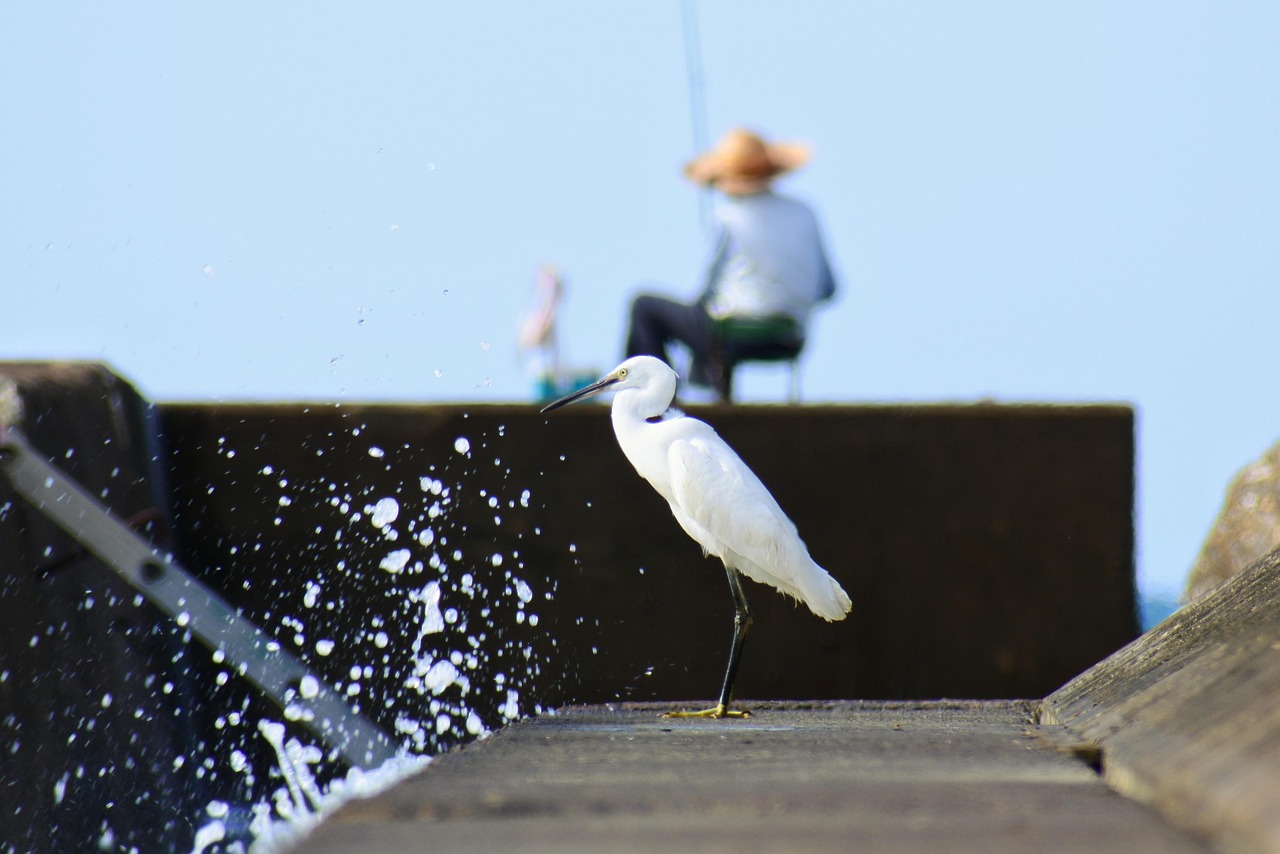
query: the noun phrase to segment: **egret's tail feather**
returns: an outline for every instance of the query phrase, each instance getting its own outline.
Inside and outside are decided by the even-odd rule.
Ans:
[[[852,609],[852,601],[838,582],[827,573],[819,568],[822,575],[817,579],[814,588],[805,599],[814,614],[829,621],[843,620]]]
[[[767,551],[764,556],[768,563],[760,563],[742,554],[730,550],[718,555],[726,564],[754,581],[770,586],[806,604],[814,614],[829,621],[842,620],[850,612],[852,605],[850,598],[836,580],[825,570],[810,558],[798,538],[795,542],[797,549],[788,554]]]

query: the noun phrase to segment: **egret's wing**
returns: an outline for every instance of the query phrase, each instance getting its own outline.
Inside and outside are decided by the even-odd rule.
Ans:
[[[709,552],[757,582],[770,585],[806,603],[818,615],[830,620],[842,619],[851,607],[848,596],[836,581],[811,559],[794,526],[762,483],[730,447],[708,427],[691,437],[672,442],[668,452],[673,512],[683,528]]]
[[[782,511],[766,488],[733,450],[708,428],[707,434],[674,442],[668,451],[674,504],[687,518],[680,523],[707,551],[720,557],[759,582],[772,584],[790,592],[795,585],[795,550],[799,542],[795,527]],[[743,557],[757,566],[740,565],[735,557]],[[757,567],[769,577],[757,577]]]

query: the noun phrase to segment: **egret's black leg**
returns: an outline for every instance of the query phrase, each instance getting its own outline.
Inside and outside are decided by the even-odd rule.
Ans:
[[[729,659],[718,705],[723,714],[728,714],[728,708],[732,699],[734,685],[745,639],[752,622],[750,611],[741,583],[741,578],[737,571],[731,568],[726,569],[735,604],[734,630]]]
[[[719,701],[716,707],[696,712],[668,712],[667,717],[746,717],[750,714],[745,711],[730,710],[729,706],[732,700],[733,690],[744,642],[752,621],[749,607],[741,583],[740,575],[732,568],[726,567],[727,575],[734,601],[734,629],[729,658]]]

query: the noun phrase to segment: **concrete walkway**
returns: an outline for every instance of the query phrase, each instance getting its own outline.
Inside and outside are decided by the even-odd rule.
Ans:
[[[1010,852],[1155,853],[1205,852],[1205,843],[1167,825],[1153,810],[1112,792],[1061,728],[1033,725],[1031,702],[850,702],[823,704],[747,704],[755,713],[747,720],[666,720],[659,715],[666,706],[639,705],[575,707],[509,727],[488,739],[438,759],[417,776],[372,799],[347,804],[298,847],[304,852],[541,851],[705,851]]]

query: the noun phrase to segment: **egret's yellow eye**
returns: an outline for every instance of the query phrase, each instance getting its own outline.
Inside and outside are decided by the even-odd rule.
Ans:
[[[627,369],[620,369],[617,373],[618,380],[625,379],[627,373]]]

